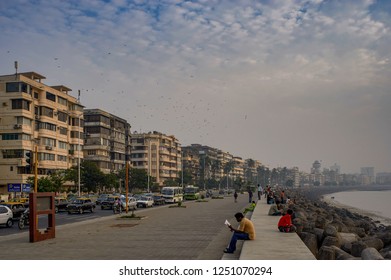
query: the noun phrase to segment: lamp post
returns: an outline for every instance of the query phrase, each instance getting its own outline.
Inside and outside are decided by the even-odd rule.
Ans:
[[[181,170],[182,168],[181,173],[181,183],[183,189],[184,187],[184,167],[183,163],[184,165],[183,156],[183,152],[181,149]]]
[[[148,161],[147,178],[147,191],[149,194],[150,184],[150,180],[151,164],[151,156],[150,152],[151,154],[150,145],[150,139],[147,139],[148,147]]]
[[[205,159],[206,155],[205,151],[199,151],[199,154],[202,155],[203,155],[203,187],[204,191],[206,189],[205,186]]]
[[[82,114],[79,114],[78,119],[78,196],[80,196],[80,183],[81,179],[80,156],[80,128],[81,118]]]

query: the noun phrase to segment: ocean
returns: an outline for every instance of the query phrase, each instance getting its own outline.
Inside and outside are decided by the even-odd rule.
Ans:
[[[366,214],[372,214],[372,218],[379,217],[381,221],[383,217],[388,224],[391,220],[391,190],[386,191],[351,191],[341,192],[325,195],[324,198],[331,203],[341,204],[345,206],[353,207],[358,212],[362,212]]]

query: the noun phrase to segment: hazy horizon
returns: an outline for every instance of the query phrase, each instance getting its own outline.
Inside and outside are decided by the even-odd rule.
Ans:
[[[0,76],[14,73],[14,60],[19,62],[18,72],[34,71],[46,77],[43,82],[48,85],[64,85],[72,89],[71,95],[77,97],[77,91],[81,90],[81,103],[88,108],[99,108],[127,120],[132,125],[132,131],[146,132],[155,130],[176,137],[182,145],[199,144],[217,148],[243,158],[255,159],[270,167],[298,167],[303,171],[309,172],[315,159],[321,161],[322,169],[338,164],[342,173],[360,173],[360,167],[374,167],[376,172],[391,172],[391,48],[391,1],[359,0],[333,1],[312,0],[260,1],[235,1],[201,0],[197,1],[85,0],[54,1],[44,0],[6,0],[0,2],[0,29],[3,39],[0,45]]]

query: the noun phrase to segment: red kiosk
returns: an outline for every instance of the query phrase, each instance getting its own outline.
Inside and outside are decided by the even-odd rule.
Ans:
[[[36,242],[45,240],[55,238],[55,201],[54,203],[55,194],[52,192],[45,192],[37,193],[39,192],[29,193],[29,205],[30,211],[29,220],[29,224],[30,242]],[[38,217],[43,215],[47,215],[48,221],[48,226],[43,232],[39,230],[38,223]]]

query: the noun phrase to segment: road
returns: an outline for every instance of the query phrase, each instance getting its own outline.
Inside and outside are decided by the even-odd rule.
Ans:
[[[148,260],[187,260],[191,259],[208,260],[222,259],[224,249],[229,241],[232,234],[223,223],[227,219],[232,225],[238,226],[234,216],[236,212],[243,211],[244,207],[248,206],[248,196],[240,195],[236,204],[232,196],[221,199],[209,199],[204,202],[189,201],[184,203],[184,207],[172,207],[168,205],[136,210],[136,214],[145,219],[133,220],[116,219],[113,215],[92,220],[63,225],[56,228],[56,239],[33,243],[29,242],[27,232],[19,234],[13,234],[0,239],[0,260],[15,259],[32,260],[36,259],[45,260],[51,259],[84,260],[117,260],[121,259]],[[84,214],[80,216],[98,216],[98,210],[93,214]],[[73,215],[69,218],[75,218],[81,215]],[[57,216],[65,218],[67,214]]]
[[[56,214],[56,222],[55,220],[56,226],[58,226],[78,222],[86,221],[88,220],[95,219],[111,215],[114,215],[112,210],[106,209],[102,211],[98,205],[93,213],[87,212],[80,214],[69,214],[65,211],[61,211]],[[4,226],[0,226],[0,236],[6,236],[12,234],[19,233],[24,231],[28,231],[28,225],[22,230],[19,229],[18,224],[18,220],[15,218],[13,227],[7,228]],[[47,219],[43,218],[39,220],[39,228],[46,228],[47,223]],[[157,207],[159,206],[154,206]]]

